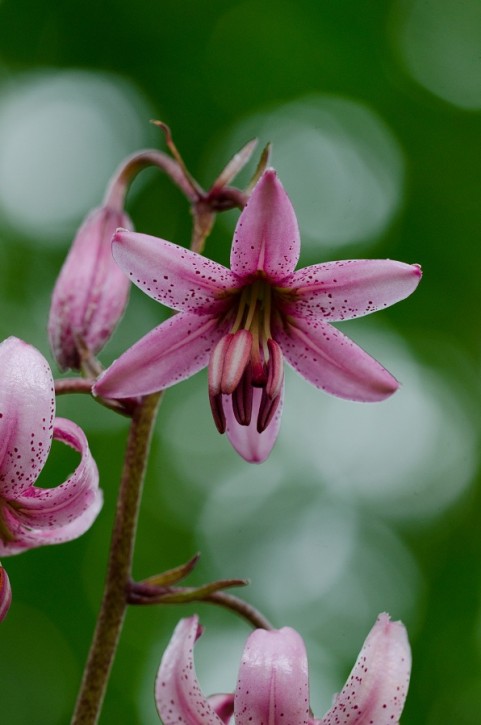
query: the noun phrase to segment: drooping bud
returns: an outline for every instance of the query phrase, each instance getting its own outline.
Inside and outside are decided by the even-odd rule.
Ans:
[[[129,280],[113,260],[111,252],[111,238],[118,227],[133,228],[129,218],[121,209],[106,205],[92,211],[80,226],[56,283],[53,294],[48,327],[50,345],[60,369],[81,369],[84,354],[94,355],[101,349],[110,337],[123,312],[128,298]]]
[[[0,622],[5,618],[9,610],[11,604],[12,596],[11,587],[10,583],[9,578],[5,569],[0,565]]]

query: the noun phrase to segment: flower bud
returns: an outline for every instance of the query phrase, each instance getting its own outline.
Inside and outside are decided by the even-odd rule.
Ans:
[[[129,280],[114,262],[111,252],[111,238],[118,226],[132,230],[132,224],[128,216],[121,210],[107,206],[102,206],[92,211],[80,226],[56,283],[53,294],[48,327],[50,345],[60,369],[80,369],[83,356],[87,353],[94,355],[101,349],[110,337],[123,312],[128,298]]]
[[[5,618],[7,614],[10,607],[12,596],[11,588],[9,578],[5,569],[0,565],[0,622]]]

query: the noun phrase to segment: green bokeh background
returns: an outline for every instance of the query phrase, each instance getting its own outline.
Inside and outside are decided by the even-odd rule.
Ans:
[[[365,494],[353,463],[352,479],[337,487],[335,461],[356,448],[357,405],[333,402],[288,377],[285,429],[269,463],[257,469],[239,461],[210,424],[202,374],[169,392],[159,416],[140,519],[134,574],[139,579],[183,562],[201,547],[205,553],[191,581],[199,583],[217,577],[252,576],[252,588],[244,593],[280,626],[291,623],[304,635],[312,660],[312,703],[318,718],[329,705],[330,693],[340,688],[376,615],[384,609],[404,621],[410,633],[414,667],[403,723],[476,725],[481,719],[481,482],[479,469],[481,192],[481,10],[476,0],[459,1],[452,16],[449,1],[280,0],[124,2],[1,0],[0,9],[0,337],[15,335],[37,346],[55,368],[45,335],[50,293],[76,227],[89,207],[55,210],[32,216],[36,189],[26,192],[23,217],[14,213],[7,186],[17,183],[16,164],[45,198],[60,191],[55,173],[76,146],[82,128],[66,124],[57,148],[49,135],[50,162],[41,168],[29,135],[21,136],[27,118],[35,129],[39,106],[30,90],[41,77],[48,84],[62,78],[55,100],[95,106],[95,95],[76,96],[75,73],[81,72],[86,84],[103,78],[123,96],[123,115],[108,95],[99,99],[112,131],[111,168],[100,162],[107,152],[94,133],[80,173],[74,163],[69,171],[81,198],[90,198],[82,185],[96,179],[89,204],[95,205],[120,157],[142,145],[162,147],[162,135],[147,123],[152,116],[168,123],[192,173],[206,186],[242,143],[258,132],[264,141],[280,139],[284,165],[283,182],[293,198],[305,184],[307,202],[299,205],[299,222],[306,239],[301,265],[334,258],[387,257],[423,264],[424,280],[413,298],[372,318],[344,327],[403,380],[400,400],[409,400],[410,376],[402,377],[402,355],[420,372],[412,398],[427,394],[435,412],[428,422],[406,403],[391,463],[383,449],[385,428],[396,430],[397,407],[363,431],[363,471],[386,470],[386,490]],[[127,424],[89,399],[59,400],[59,412],[84,426],[100,470],[105,502],[100,518],[82,539],[63,546],[41,549],[5,561],[15,593],[11,612],[0,628],[0,719],[9,725],[68,723],[100,601]],[[129,613],[101,719],[102,723],[156,723],[152,686],[162,651],[178,618],[197,610],[208,628],[199,646],[199,677],[207,692],[235,687],[235,662],[248,629],[227,613],[205,607],[132,609]],[[353,187],[350,173],[337,175],[336,190],[347,191],[345,217],[354,209],[361,225],[337,244],[317,237],[306,220],[316,213],[323,229],[330,170],[326,165],[318,189],[311,169],[302,174],[302,164],[309,159],[309,133],[319,133],[327,111],[332,124],[339,107],[350,138],[360,142],[365,166],[376,176],[380,190],[393,184],[393,198],[377,225],[361,227],[375,199]],[[191,233],[187,203],[161,174],[150,170],[136,182],[127,205],[138,229],[187,245]],[[161,308],[134,290],[126,317],[101,357],[105,365],[163,318]],[[75,464],[75,455],[56,445],[40,483],[47,486],[62,481]],[[216,225],[206,253],[226,263],[235,213]],[[259,581],[264,571],[237,570],[249,545],[269,562],[267,580],[275,583],[271,603]],[[325,566],[343,548],[343,525],[360,550],[346,555],[330,578],[323,579]],[[401,431],[429,443],[421,465],[409,468],[410,449]],[[311,459],[305,437],[308,405],[310,433],[317,459]],[[302,517],[312,510],[309,532],[319,533],[301,546],[307,525]],[[353,585],[356,556],[362,557],[362,578]],[[363,113],[374,119],[375,133],[366,136]],[[300,561],[308,572],[296,591]],[[12,100],[20,89],[27,100],[16,107]],[[377,157],[382,138],[392,151]],[[305,601],[303,585],[320,595]],[[318,461],[332,456],[330,474]],[[428,424],[444,432],[429,438]],[[284,556],[297,551],[290,567]],[[291,603],[283,610],[283,591]]]

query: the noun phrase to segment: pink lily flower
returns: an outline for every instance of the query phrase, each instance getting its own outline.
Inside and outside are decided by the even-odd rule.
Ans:
[[[91,211],[79,228],[57,280],[53,293],[48,325],[48,331],[51,348],[60,369],[80,369],[82,365],[82,356],[88,353],[95,355],[107,342],[123,312],[128,298],[130,283],[112,259],[110,240],[117,227],[121,226],[131,229],[132,225],[129,218],[120,208],[105,205]]]
[[[9,610],[11,603],[12,596],[11,587],[8,575],[5,569],[0,565],[0,622],[5,618]]]
[[[102,495],[98,487],[98,470],[92,457],[83,431],[71,421],[55,417],[54,381],[47,362],[37,349],[11,336],[0,345],[0,556],[10,555],[43,545],[66,542],[78,537],[88,529],[96,517],[102,505]],[[41,489],[34,485],[46,461],[53,439],[63,442],[81,454],[81,460],[72,475],[62,484],[54,488]]]
[[[411,653],[405,629],[401,622],[392,622],[387,614],[381,614],[366,639],[352,671],[343,689],[334,699],[332,707],[321,719],[313,718],[309,706],[308,664],[304,642],[296,631],[287,627],[275,631],[256,630],[249,636],[242,657],[235,694],[218,695],[206,698],[202,695],[196,675],[193,658],[194,643],[202,632],[196,615],[180,621],[164,654],[157,676],[155,690],[157,709],[164,725],[227,725],[233,716],[235,725],[391,725],[398,723],[407,694],[411,667]]]
[[[384,400],[398,389],[398,382],[381,365],[329,323],[365,315],[403,299],[415,290],[422,274],[419,266],[388,260],[350,260],[315,265],[294,272],[300,253],[300,236],[294,209],[274,170],[268,169],[262,174],[237,222],[231,253],[231,270],[188,250],[152,236],[120,230],[114,235],[112,249],[115,260],[137,285],[151,297],[180,312],[150,332],[112,364],[95,385],[94,392],[105,397],[120,398],[146,394],[169,387],[209,365],[209,394],[214,421],[220,433],[226,432],[234,448],[249,462],[262,462],[270,453],[279,429],[284,387],[283,358],[313,385],[341,398],[366,402]]]

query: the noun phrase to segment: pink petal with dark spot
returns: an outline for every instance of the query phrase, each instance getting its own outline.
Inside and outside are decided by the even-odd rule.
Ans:
[[[209,315],[201,316],[191,313],[181,313],[174,316],[153,330],[132,346],[103,373],[93,388],[94,394],[109,398],[122,398],[152,393],[169,387],[191,376],[206,366],[212,349],[226,331],[226,326],[219,326],[215,318]]]
[[[231,253],[231,269],[242,280],[263,272],[274,283],[280,282],[293,273],[299,257],[300,251],[300,238],[298,224],[293,207],[282,185],[273,169],[268,169],[263,174],[254,189],[237,223]]]
[[[16,338],[11,337],[0,344],[0,497],[17,498],[34,483],[44,465],[51,447],[55,409],[54,385],[51,371],[44,357],[35,348]]]
[[[312,318],[297,318],[286,329],[277,325],[274,331],[274,337],[281,347],[286,360],[305,378],[315,386],[341,398],[363,402],[374,402],[383,400],[394,393],[399,385],[393,376],[373,358],[361,348],[331,325],[323,321]]]
[[[82,430],[69,420],[59,418],[55,420],[54,438],[73,448],[81,454],[80,463],[66,482],[54,488],[43,489],[32,486],[15,499],[14,505],[4,502],[2,508],[3,525],[7,528],[8,536],[4,539],[0,538],[0,555],[10,555],[32,548],[44,545],[65,542],[79,537],[89,528],[97,516],[102,506],[102,495],[97,483],[99,479],[97,467],[91,455],[86,438]]]
[[[401,622],[391,622],[388,614],[381,614],[367,638],[351,673],[343,689],[337,697],[333,706],[320,721],[320,725],[392,725],[397,723],[401,715],[407,694],[411,668],[411,654],[406,632]]]
[[[280,394],[280,400],[273,418],[267,428],[260,434],[257,429],[257,421],[262,399],[263,389],[254,387],[252,399],[252,411],[249,425],[240,425],[235,416],[232,405],[232,396],[223,396],[223,406],[225,413],[227,435],[233,447],[246,461],[254,463],[262,463],[269,455],[276,441],[280,427],[284,393],[284,388]]]
[[[193,650],[194,644],[201,632],[197,615],[181,620],[177,626],[162,659],[155,683],[155,695],[158,713],[164,725],[217,725],[227,722],[219,717],[202,693],[196,676],[193,658]]]
[[[389,306],[409,296],[416,288],[422,276],[421,267],[390,260],[345,260],[307,267],[294,273],[288,283],[288,287],[293,291],[298,299],[286,306],[288,313],[297,316],[311,316],[337,321],[359,317]]]
[[[238,281],[231,271],[221,265],[198,254],[168,241],[144,234],[118,230],[112,241],[112,253],[117,263],[129,276],[130,280],[152,298],[177,311],[186,311],[204,314],[223,310],[230,301],[230,291],[237,288]]]
[[[276,631],[255,630],[249,637],[243,653],[236,690],[234,704],[235,721],[237,725],[308,725],[309,717],[309,696],[307,656],[302,638],[295,630],[287,627]]]

